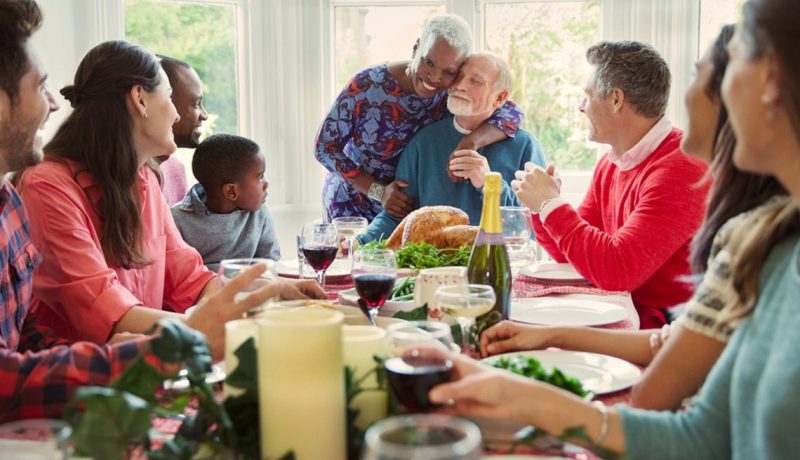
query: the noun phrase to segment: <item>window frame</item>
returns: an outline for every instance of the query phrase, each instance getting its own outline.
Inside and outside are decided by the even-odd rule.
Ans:
[[[237,44],[238,52],[240,132],[260,143],[269,157],[268,175],[272,183],[270,202],[277,204],[320,203],[321,185],[325,173],[313,157],[313,143],[318,125],[338,92],[333,82],[332,8],[342,5],[444,5],[447,12],[462,15],[474,30],[477,47],[483,46],[482,4],[505,2],[520,3],[528,0],[311,0],[300,2],[285,2],[281,0],[168,0],[173,2],[237,4]],[[672,70],[673,82],[668,115],[676,126],[685,126],[686,119],[682,102],[683,94],[691,79],[693,65],[703,44],[699,44],[700,3],[696,0],[601,0],[601,36],[603,40],[632,39],[651,43],[664,55]],[[72,0],[78,9],[88,13],[90,29],[85,42],[124,38],[124,0],[87,2]],[[589,182],[591,176],[584,172],[574,177],[576,194]],[[569,0],[535,0],[545,2],[556,2]],[[280,62],[277,70],[273,62]]]

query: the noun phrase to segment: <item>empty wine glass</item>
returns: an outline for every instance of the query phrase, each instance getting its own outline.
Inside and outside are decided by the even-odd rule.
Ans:
[[[461,327],[462,339],[462,351],[466,352],[470,350],[469,337],[476,318],[492,310],[496,302],[496,296],[493,288],[489,285],[473,284],[466,285],[451,285],[439,287],[435,293],[435,299],[439,309],[445,314],[455,317]]]
[[[532,263],[534,259],[533,243],[531,240],[531,229],[530,210],[526,207],[505,206],[500,208],[504,239],[509,257],[513,276],[522,268]]]
[[[419,414],[415,415],[391,417],[375,423],[365,433],[365,446],[362,460],[414,460],[418,459],[435,460],[454,460],[458,459],[477,460],[482,456],[482,440],[480,431],[474,423],[461,418],[437,414]]]
[[[325,272],[335,259],[338,251],[338,234],[334,225],[325,223],[318,224],[308,224],[303,227],[302,238],[302,249],[306,263],[314,269],[320,286],[324,287],[325,276]]]
[[[353,242],[354,238],[368,229],[368,220],[363,217],[338,217],[333,219],[332,223],[335,226],[340,237],[345,239],[347,243],[348,257],[350,259],[352,267],[353,253]]]
[[[372,319],[376,316],[380,307],[385,303],[392,291],[396,278],[396,257],[394,251],[386,249],[376,249],[362,248],[355,251],[353,261],[352,275],[355,286],[360,298],[369,310],[369,314]]]

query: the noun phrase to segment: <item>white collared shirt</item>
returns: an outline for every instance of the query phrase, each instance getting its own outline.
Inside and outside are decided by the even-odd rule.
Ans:
[[[651,129],[647,134],[641,138],[637,144],[621,155],[617,155],[612,149],[608,155],[609,160],[621,170],[626,171],[634,168],[646,159],[666,138],[670,133],[672,129],[672,124],[664,115]]]

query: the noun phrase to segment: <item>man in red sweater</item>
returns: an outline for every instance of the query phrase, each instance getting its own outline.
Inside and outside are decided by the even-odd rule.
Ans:
[[[643,329],[659,327],[666,323],[665,309],[683,302],[690,297],[692,289],[682,278],[690,274],[688,259],[690,241],[703,219],[708,185],[700,185],[706,171],[705,163],[682,154],[679,148],[682,133],[664,116],[670,89],[670,74],[667,64],[655,49],[640,42],[600,42],[587,50],[587,59],[594,69],[585,88],[586,95],[579,108],[588,118],[590,126],[589,140],[610,145],[611,149],[601,159],[596,167],[591,185],[580,207],[575,210],[560,197],[560,183],[554,178],[555,170],[551,164],[546,171],[532,166],[517,172],[517,180],[513,184],[521,201],[534,212],[533,223],[538,242],[557,262],[570,262],[580,274],[602,289],[631,292]]]

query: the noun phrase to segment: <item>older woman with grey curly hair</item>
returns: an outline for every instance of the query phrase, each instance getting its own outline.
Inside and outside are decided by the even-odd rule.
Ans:
[[[362,216],[371,221],[382,209],[400,219],[413,209],[413,203],[403,192],[404,182],[394,180],[396,166],[402,150],[417,131],[433,122],[450,115],[446,108],[447,88],[456,80],[461,66],[472,50],[472,37],[467,23],[456,15],[440,15],[427,20],[414,46],[411,60],[384,63],[361,71],[349,80],[320,126],[315,145],[315,157],[329,172],[323,191],[323,199],[328,219],[345,216]],[[513,103],[507,102],[484,124],[465,137],[456,149],[475,149],[513,136],[521,122],[522,114]]]

